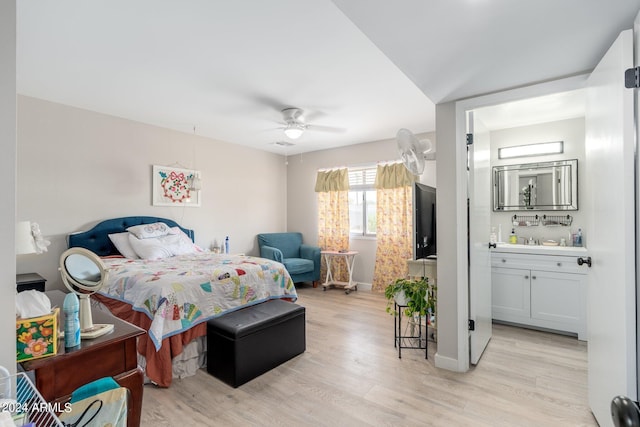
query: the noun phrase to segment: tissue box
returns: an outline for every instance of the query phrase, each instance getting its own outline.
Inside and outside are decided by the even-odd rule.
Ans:
[[[41,358],[57,354],[58,338],[58,328],[59,308],[55,308],[50,314],[38,317],[25,319],[17,318],[16,321],[17,345],[17,362]]]

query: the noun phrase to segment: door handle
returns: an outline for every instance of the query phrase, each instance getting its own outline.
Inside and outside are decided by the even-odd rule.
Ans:
[[[579,266],[582,266],[583,264],[587,264],[588,268],[592,266],[592,260],[590,256],[589,257],[583,258],[581,257],[577,258],[577,262]]]
[[[489,249],[494,248],[496,248],[496,246],[497,248],[496,243],[489,243],[488,245]]]

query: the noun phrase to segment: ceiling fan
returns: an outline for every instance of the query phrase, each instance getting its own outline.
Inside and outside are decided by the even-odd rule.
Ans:
[[[303,115],[304,114],[304,110],[294,107],[288,107],[281,110],[284,122],[284,126],[280,128],[284,130],[285,135],[290,139],[294,140],[300,138],[307,129],[329,132],[343,132],[344,129],[326,126],[305,123]]]
[[[302,116],[304,112],[302,109],[296,108],[286,108],[281,111],[283,115],[283,118],[286,124],[284,128],[284,132],[287,137],[294,140],[302,136],[302,135],[309,125],[305,124],[302,120],[303,120]]]

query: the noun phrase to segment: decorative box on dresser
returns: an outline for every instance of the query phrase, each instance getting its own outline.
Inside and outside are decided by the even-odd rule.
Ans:
[[[587,258],[587,249],[582,247],[551,247],[504,244],[498,244],[491,254],[492,272],[492,316],[494,320],[518,324],[526,326],[576,334],[580,340],[587,340],[586,306],[587,302],[587,268],[578,264],[578,258]]]
[[[83,339],[79,348],[66,351],[63,338],[59,341],[57,355],[23,362],[22,367],[27,371],[34,371],[36,387],[47,402],[66,402],[75,389],[92,381],[105,377],[113,377],[121,386],[129,389],[131,398],[128,413],[127,423],[129,427],[136,427],[140,425],[144,377],[142,371],[137,367],[136,337],[143,335],[146,331],[94,307],[92,313],[94,323],[103,323],[114,324],[113,332],[95,339]],[[62,307],[65,294],[58,290],[46,292],[51,301],[52,306]],[[59,324],[64,326],[64,314],[61,310]]]

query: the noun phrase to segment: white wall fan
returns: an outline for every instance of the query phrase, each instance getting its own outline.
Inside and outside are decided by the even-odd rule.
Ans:
[[[408,170],[415,175],[421,175],[425,167],[425,160],[435,160],[435,150],[430,140],[426,139],[420,140],[408,129],[400,128],[396,134],[397,147],[403,163]]]
[[[294,140],[300,138],[306,130],[314,130],[328,132],[343,132],[345,129],[333,127],[314,124],[305,123],[304,114],[304,110],[294,107],[288,107],[281,110],[284,122],[284,126],[279,128],[284,130],[285,135],[290,139]]]

